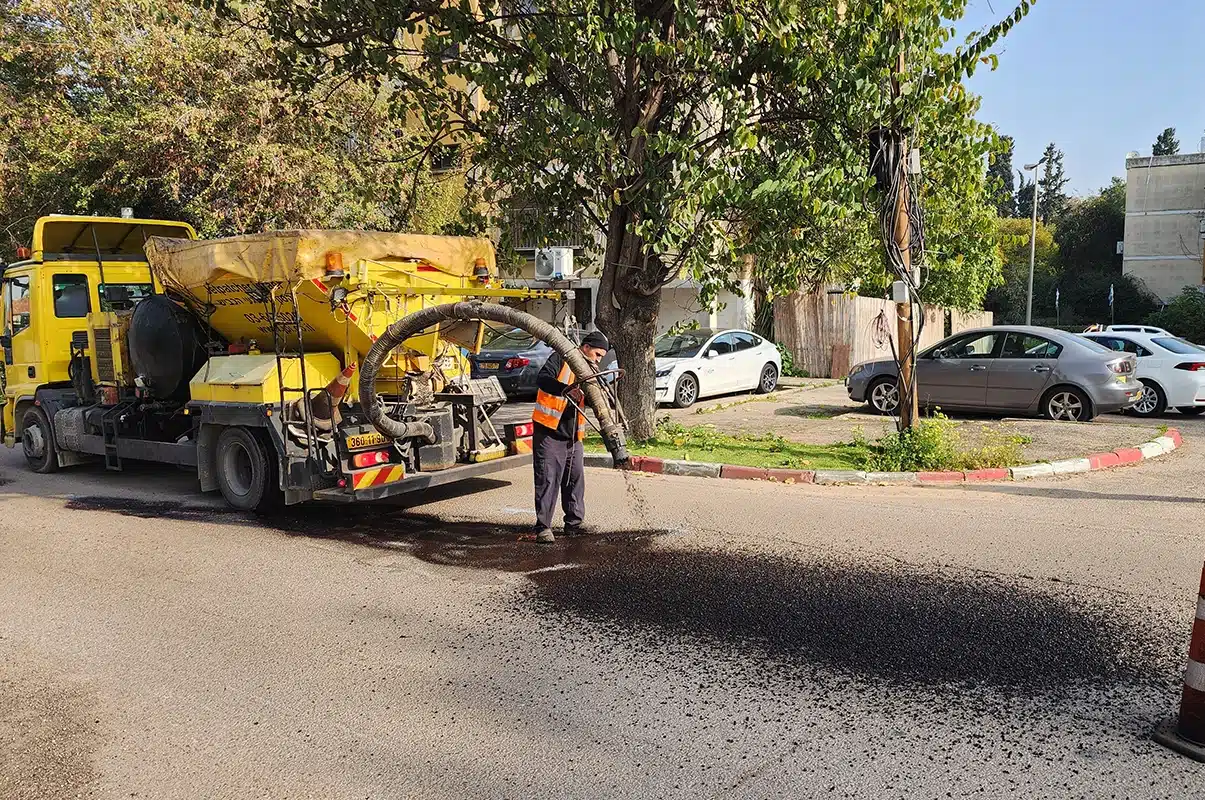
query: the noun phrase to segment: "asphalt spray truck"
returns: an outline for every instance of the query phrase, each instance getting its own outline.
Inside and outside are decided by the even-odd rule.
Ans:
[[[55,215],[37,220],[31,245],[3,268],[3,439],[8,447],[20,445],[31,469],[45,473],[96,459],[117,471],[128,461],[158,462],[196,471],[202,491],[218,491],[236,509],[261,510],[312,500],[359,502],[410,492],[530,463],[531,422],[495,426],[490,418],[506,399],[495,378],[470,380],[464,353],[479,351],[489,326],[519,327],[548,342],[571,364],[617,463],[627,459],[613,401],[574,345],[558,329],[502,302],[563,298],[563,292],[500,287],[493,245],[486,239],[356,231],[280,231],[201,241],[187,224],[165,220]]]

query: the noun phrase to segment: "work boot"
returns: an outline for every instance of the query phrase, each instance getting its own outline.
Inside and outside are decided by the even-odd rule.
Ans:
[[[567,537],[573,537],[588,536],[595,533],[594,528],[583,523],[566,524],[564,532]]]
[[[551,529],[547,528],[542,528],[536,535],[535,541],[539,544],[550,544],[555,543],[555,537]]]

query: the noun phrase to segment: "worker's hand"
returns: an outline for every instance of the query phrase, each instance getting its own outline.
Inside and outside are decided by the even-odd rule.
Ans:
[[[566,396],[572,400],[577,406],[581,407],[584,401],[584,393],[580,386],[575,385],[566,392]]]

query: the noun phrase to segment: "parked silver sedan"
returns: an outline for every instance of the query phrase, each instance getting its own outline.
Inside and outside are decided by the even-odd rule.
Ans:
[[[1040,415],[1050,419],[1086,421],[1100,414],[1126,410],[1137,402],[1143,387],[1134,377],[1136,362],[1132,354],[1118,353],[1075,335],[1049,328],[1024,326],[1000,326],[960,332],[919,354],[917,361],[918,400],[921,407],[1025,415]],[[897,363],[891,358],[855,364],[846,380],[850,399],[867,403],[876,413],[895,414],[899,401]]]

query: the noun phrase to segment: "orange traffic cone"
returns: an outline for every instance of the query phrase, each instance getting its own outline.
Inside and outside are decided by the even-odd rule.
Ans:
[[[313,397],[310,403],[310,410],[316,427],[321,430],[328,431],[339,422],[337,411],[337,407],[346,395],[351,384],[351,379],[357,367],[356,363],[351,363],[333,380],[320,392]],[[300,412],[300,399],[294,406]]]
[[[1178,719],[1168,721],[1157,729],[1154,737],[1157,742],[1181,754],[1205,763],[1205,569],[1203,569],[1189,649],[1188,660],[1183,679],[1182,699]]]

